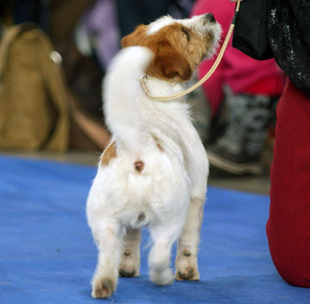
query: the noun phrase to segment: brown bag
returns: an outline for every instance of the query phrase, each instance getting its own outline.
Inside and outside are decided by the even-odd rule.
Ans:
[[[63,151],[67,150],[69,145],[69,116],[68,95],[63,81],[60,66],[54,62],[55,58],[61,60],[54,51],[49,38],[32,22],[10,27],[2,39],[0,47],[0,149],[14,149]]]

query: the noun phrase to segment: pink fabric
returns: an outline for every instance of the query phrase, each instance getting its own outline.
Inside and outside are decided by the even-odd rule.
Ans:
[[[227,84],[235,94],[243,93],[254,94],[261,94],[271,96],[280,96],[282,92],[284,83],[283,73],[278,67],[273,59],[262,61],[258,61],[251,58],[236,49],[232,48],[232,41],[230,41],[221,63],[216,71],[213,75],[203,86],[203,88],[212,108],[213,116],[215,116],[224,96],[223,91],[223,85]],[[200,15],[209,12],[213,13],[216,19],[221,25],[223,30],[222,41],[224,41],[233,17],[235,8],[235,4],[231,3],[227,0],[197,0],[193,8],[192,15]],[[205,61],[200,65],[198,73],[200,79],[210,70],[217,56],[211,60]]]

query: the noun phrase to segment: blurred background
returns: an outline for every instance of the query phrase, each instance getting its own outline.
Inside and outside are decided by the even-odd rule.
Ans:
[[[109,141],[110,135],[104,123],[101,94],[101,84],[110,61],[120,48],[120,39],[133,31],[138,24],[148,24],[161,16],[169,14],[176,18],[187,18],[191,16],[212,12],[223,28],[223,37],[225,36],[234,12],[234,5],[226,0],[159,0],[153,1],[143,0],[0,0],[0,153],[28,157],[43,158],[92,165],[96,164],[99,156]],[[210,183],[218,186],[268,194],[269,190],[269,170],[272,159],[272,152],[276,121],[276,106],[283,88],[284,78],[273,60],[261,62],[252,59],[232,48],[230,44],[217,71],[207,83],[188,97],[188,101],[192,104],[195,125],[208,151],[210,151],[211,173]],[[214,59],[201,64],[194,81],[202,77],[211,67]]]

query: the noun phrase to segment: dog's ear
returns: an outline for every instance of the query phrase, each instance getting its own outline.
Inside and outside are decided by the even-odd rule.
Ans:
[[[189,64],[184,56],[179,53],[167,42],[161,42],[157,49],[155,58],[148,69],[149,72],[155,76],[170,79],[178,77],[182,80],[187,81],[191,78],[192,72]]]
[[[135,31],[122,38],[121,43],[122,48],[128,47],[131,46],[136,46],[141,45],[142,40],[146,37],[146,26],[144,25],[139,25],[135,30]]]

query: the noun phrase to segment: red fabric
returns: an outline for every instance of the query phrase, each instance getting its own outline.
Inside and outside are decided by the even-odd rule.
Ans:
[[[277,116],[276,137],[274,149],[274,158],[271,170],[270,215],[267,225],[267,230],[270,252],[275,265],[282,278],[290,284],[303,287],[310,287],[310,98],[297,89],[292,82],[288,80],[282,97],[279,102],[277,110]]]
[[[285,77],[278,77],[278,75],[277,74],[275,78],[274,72],[270,74],[265,76],[249,86],[250,87],[245,87],[241,93],[245,93],[251,95],[256,95],[261,94],[259,95],[274,96],[279,96],[282,94],[285,81]]]
[[[226,83],[235,94],[245,93],[255,95],[280,96],[282,92],[284,83],[283,73],[278,67],[273,59],[262,61],[258,61],[251,58],[236,49],[232,48],[232,42],[230,41],[223,58],[217,70],[208,81],[204,83],[203,88],[206,95],[211,105],[213,117],[216,116],[218,108],[223,101],[224,96],[223,91],[223,87]],[[225,0],[197,0],[193,8],[192,15],[200,15],[209,12],[213,13],[216,19],[221,25],[223,30],[222,37],[222,41],[224,41],[233,17],[235,8],[235,4]],[[200,65],[198,73],[199,78],[202,78],[210,69],[216,59],[216,55],[212,60],[205,61]]]

